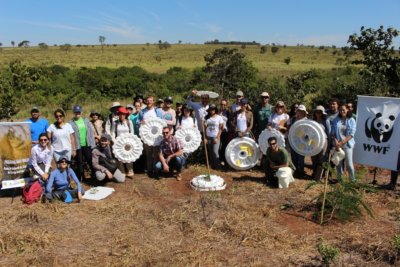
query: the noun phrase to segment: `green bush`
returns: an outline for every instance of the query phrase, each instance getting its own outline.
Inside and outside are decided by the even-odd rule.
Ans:
[[[340,251],[336,246],[325,243],[325,242],[322,238],[319,241],[318,245],[317,243],[317,249],[322,259],[323,264],[328,266],[336,262],[340,254]]]

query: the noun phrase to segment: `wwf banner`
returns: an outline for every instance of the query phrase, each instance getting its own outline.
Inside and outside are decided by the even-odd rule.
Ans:
[[[28,163],[30,157],[31,149],[30,122],[0,122],[0,181],[5,180],[13,180],[19,178],[21,178]]]
[[[398,153],[400,148],[400,98],[376,97],[358,96],[357,114],[356,131],[355,136],[354,161],[358,163],[392,170],[397,170]]]

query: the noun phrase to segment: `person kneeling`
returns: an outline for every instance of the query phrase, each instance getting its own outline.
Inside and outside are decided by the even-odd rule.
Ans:
[[[178,140],[175,136],[171,135],[171,131],[169,127],[164,127],[162,132],[163,136],[163,139],[160,144],[159,161],[155,166],[158,171],[162,171],[166,173],[171,172],[174,168],[177,172],[176,177],[177,181],[181,180],[181,171],[185,164],[186,159],[183,152],[183,146],[180,140]]]
[[[68,203],[73,201],[71,200],[74,198],[81,202],[84,192],[78,179],[73,169],[69,167],[70,161],[66,158],[61,158],[57,163],[57,169],[51,172],[50,177],[46,185],[46,191],[45,196],[47,200],[51,201],[55,199],[63,201]],[[71,179],[76,183],[77,189],[72,188],[71,183]]]
[[[100,138],[99,143],[92,151],[92,159],[93,167],[95,171],[95,176],[98,181],[102,181],[106,178],[109,180],[113,179],[117,182],[121,182],[121,183],[125,181],[125,175],[118,169],[118,165],[117,161],[114,157],[110,145],[111,136],[107,134],[102,134]]]
[[[268,183],[269,181],[273,186],[281,188],[287,188],[289,183],[294,181],[292,173],[295,168],[290,159],[288,153],[286,149],[278,146],[276,137],[269,137],[268,142],[269,146],[267,150],[266,157],[265,172]]]

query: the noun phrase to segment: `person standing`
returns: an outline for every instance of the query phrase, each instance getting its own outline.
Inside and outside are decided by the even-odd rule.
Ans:
[[[173,100],[171,96],[170,96],[164,99],[164,105],[162,109],[162,116],[163,120],[167,123],[167,125],[173,133],[173,129],[176,124],[176,113],[174,109],[172,108]]]
[[[201,95],[201,102],[193,102],[193,97],[197,94],[197,90],[192,90],[191,95],[189,95],[186,101],[186,104],[193,109],[195,113],[195,117],[198,124],[198,128],[201,133],[203,133],[203,129],[202,126],[204,122],[204,118],[207,114],[207,111],[209,107],[209,96],[210,95],[206,94]]]
[[[355,143],[354,138],[355,133],[356,129],[356,121],[351,116],[348,112],[346,105],[342,104],[344,105],[340,105],[338,115],[333,119],[332,124],[332,131],[331,133],[333,144],[336,150],[343,149],[345,155],[345,159],[341,161],[337,167],[338,178],[341,179],[343,172],[344,167],[343,164],[345,160],[347,170],[351,181],[355,181],[355,171],[353,163],[353,152]]]
[[[220,138],[221,144],[219,151],[219,156],[221,161],[221,165],[223,163],[225,171],[227,168],[228,164],[226,161],[225,155],[225,151],[229,141],[229,134],[228,127],[231,128],[229,124],[230,123],[229,119],[230,119],[231,114],[227,107],[228,107],[228,103],[227,100],[223,99],[220,101],[220,105],[219,114],[222,118],[224,122],[223,127],[222,133]]]
[[[49,124],[47,120],[43,118],[40,118],[40,112],[38,108],[39,107],[33,107],[30,112],[31,114],[31,118],[24,120],[27,122],[31,122],[30,126],[31,138],[32,145],[40,143],[39,142],[39,135],[43,133],[46,133],[49,126]]]
[[[117,112],[119,119],[115,121],[113,126],[112,128],[112,132],[111,136],[113,143],[115,143],[118,136],[127,135],[134,135],[134,130],[133,125],[129,119],[127,119],[127,118],[129,114],[128,110],[124,107],[120,107]],[[118,161],[118,167],[122,173],[125,173],[126,177],[131,178],[133,178],[134,174],[133,167],[133,163],[125,163]]]
[[[162,119],[162,113],[161,109],[155,108],[154,104],[154,100],[153,96],[147,96],[146,101],[147,107],[141,110],[139,114],[139,116],[138,123],[141,124],[141,128],[146,122],[146,121],[152,118],[158,118]],[[155,165],[156,161],[158,158],[159,147],[157,146],[150,146],[146,144],[144,144],[144,152],[146,159],[147,170],[145,170],[149,176],[153,176],[155,169]]]
[[[257,140],[261,132],[267,127],[269,120],[269,119],[272,114],[272,107],[269,103],[270,97],[268,93],[263,91],[260,95],[260,101],[254,110],[255,123],[254,128],[254,134]]]
[[[323,106],[319,105],[314,109],[313,113],[313,117],[312,119],[318,123],[324,130],[326,134],[327,139],[326,140],[327,146],[322,149],[320,153],[316,155],[311,157],[312,161],[312,166],[313,172],[312,176],[314,180],[320,180],[322,176],[322,168],[324,161],[327,161],[326,156],[327,149],[328,145],[328,138],[330,135],[330,123],[327,121],[326,116],[327,115]]]
[[[176,180],[180,181],[182,179],[181,174],[182,169],[185,165],[186,158],[184,156],[183,150],[183,146],[182,142],[172,135],[171,128],[167,126],[163,128],[162,135],[163,133],[163,139],[160,144],[159,159],[155,166],[158,172],[162,171],[166,173],[170,172],[175,169],[177,172],[176,176]]]
[[[232,114],[231,119],[231,127],[236,130],[235,131],[237,137],[250,137],[251,132],[253,125],[253,114],[248,108],[248,102],[247,98],[242,98],[240,101],[240,109],[239,109]]]
[[[92,164],[92,149],[96,146],[95,137],[95,131],[89,119],[82,117],[82,113],[83,109],[79,104],[73,107],[74,116],[69,122],[72,127],[74,131],[75,145],[76,153],[74,167],[75,172],[78,178],[82,181],[84,177],[84,161],[87,163],[90,169],[92,178],[94,175],[94,170]]]
[[[305,175],[304,169],[305,165],[305,156],[299,154],[293,149],[291,149],[291,158],[295,167],[298,177],[304,177]],[[296,112],[295,120],[292,122],[294,123],[298,121],[305,120],[307,120],[307,115],[308,113],[306,107],[302,104],[300,104],[297,109]],[[290,127],[289,130],[290,132]]]
[[[65,113],[62,109],[58,109],[54,111],[54,116],[56,120],[53,124],[51,124],[47,130],[48,135],[53,149],[53,155],[56,162],[62,158],[66,158],[70,162],[71,158],[76,156],[76,147],[75,142],[74,131],[72,127],[69,123],[64,123]]]
[[[235,113],[236,111],[240,110],[241,106],[240,108],[240,103],[241,99],[245,98],[244,97],[244,95],[243,91],[240,90],[236,92],[236,102],[231,105],[230,110],[231,114]]]
[[[206,122],[206,134],[207,150],[210,164],[212,169],[216,169],[220,166],[219,152],[220,142],[220,138],[223,128],[224,121],[220,115],[218,115],[218,108],[213,104],[209,107],[207,116],[205,118]]]
[[[101,135],[104,131],[103,125],[104,123],[104,121],[100,119],[101,116],[99,112],[93,111],[91,111],[90,114],[90,118],[91,118],[90,122],[92,123],[94,130],[96,144],[98,144]]]

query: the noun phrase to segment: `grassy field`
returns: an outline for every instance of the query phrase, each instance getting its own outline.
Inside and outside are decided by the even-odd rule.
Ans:
[[[191,69],[205,65],[204,56],[218,48],[223,47],[222,45],[193,45],[187,44],[177,45],[173,45],[167,50],[158,48],[158,45],[123,45],[104,47],[103,52],[100,46],[72,47],[71,51],[67,53],[63,51],[58,47],[50,47],[47,49],[42,49],[38,47],[20,48],[4,48],[0,50],[0,67],[4,67],[10,62],[16,59],[20,59],[24,64],[34,66],[44,65],[47,66],[58,64],[73,68],[102,66],[112,68],[137,65],[151,72],[162,73],[172,67],[177,66]],[[278,51],[275,55],[271,51],[271,46],[269,46],[265,54],[260,54],[260,46],[247,45],[244,49],[237,45],[229,45],[236,48],[241,52],[245,54],[247,59],[251,61],[263,77],[273,77],[286,76],[301,71],[305,71],[313,68],[326,70],[337,67],[336,63],[339,58],[343,58],[343,53],[340,49],[328,48],[321,49],[318,47],[286,47],[280,46]],[[290,64],[286,64],[283,60],[288,57],[292,58]],[[337,51],[335,55],[332,52]]]

